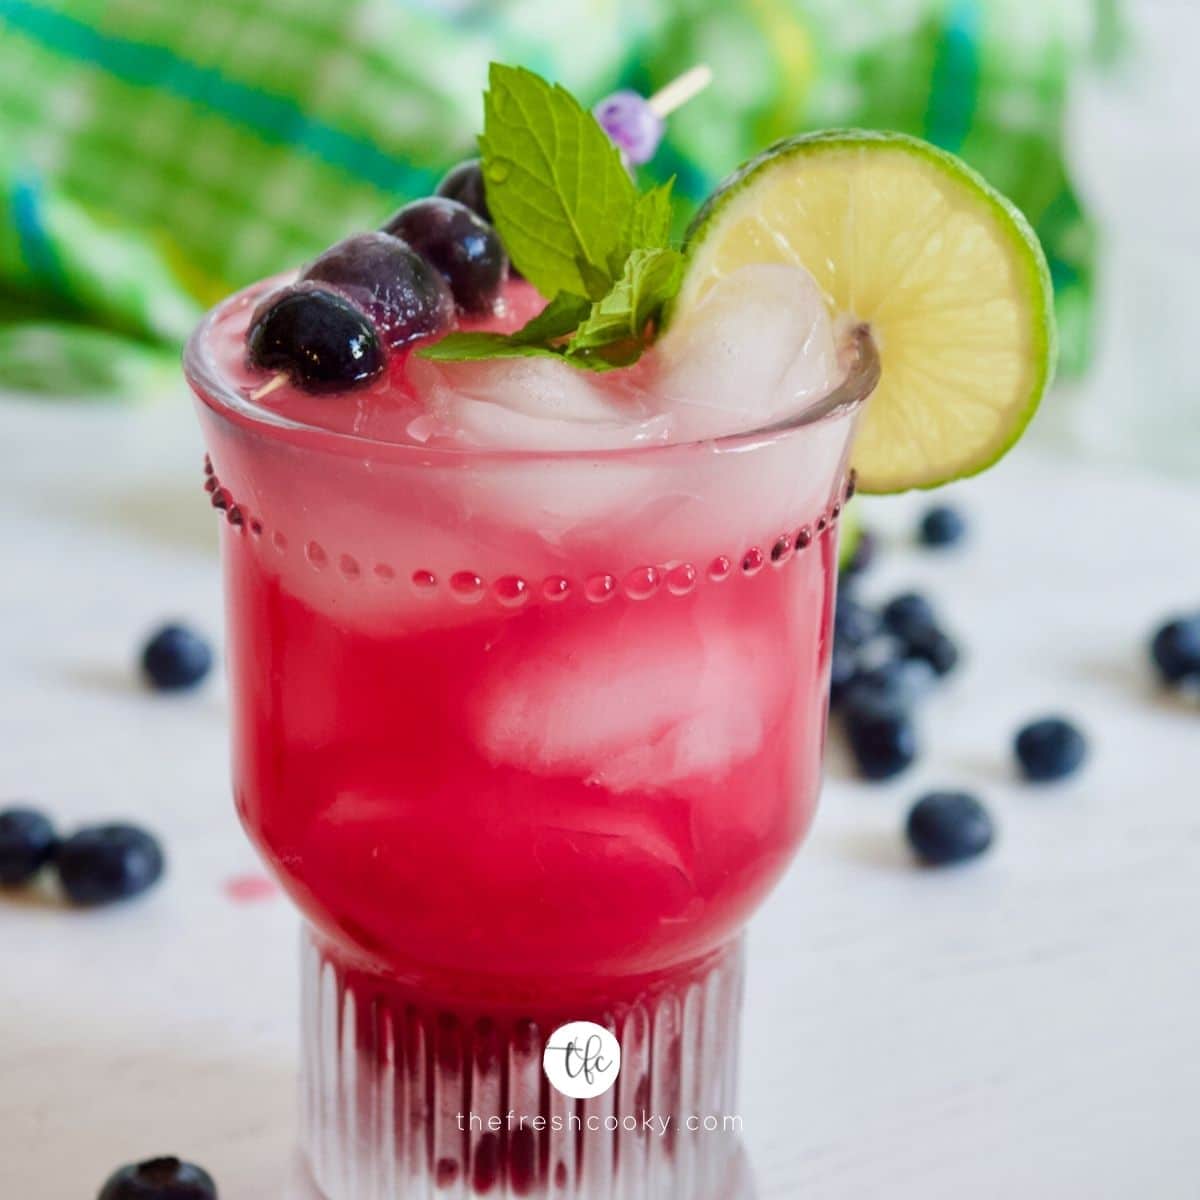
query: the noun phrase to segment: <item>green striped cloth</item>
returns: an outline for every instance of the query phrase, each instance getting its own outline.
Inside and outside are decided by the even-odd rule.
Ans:
[[[714,87],[675,116],[649,175],[676,175],[680,193],[697,201],[733,166],[774,138],[810,126],[852,124],[908,130],[961,153],[1022,205],[1044,239],[1058,288],[1066,369],[1086,361],[1095,238],[1068,179],[1062,144],[1066,86],[1111,0],[744,0],[351,0],[0,0],[0,387],[58,395],[135,397],[154,394],[176,372],[179,344],[204,308],[237,286],[292,265],[352,230],[374,226],[401,202],[429,191],[446,167],[471,151],[481,116],[480,96],[490,59],[523,63],[592,101],[621,85],[649,93],[698,60],[714,66]]]

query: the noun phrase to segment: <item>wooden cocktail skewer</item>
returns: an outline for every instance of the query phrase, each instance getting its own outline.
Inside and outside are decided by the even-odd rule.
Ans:
[[[713,71],[709,65],[701,63],[694,66],[662,87],[649,98],[647,103],[652,112],[660,118],[664,118],[697,96],[711,84],[713,77]]]
[[[692,67],[666,84],[645,101],[646,106],[660,122],[705,90],[712,83],[713,71],[708,64],[701,63]],[[250,401],[257,402],[283,387],[289,381],[287,372],[279,372],[248,394]]]
[[[288,381],[289,375],[285,372],[279,372],[257,388],[249,393],[249,399],[253,402],[257,402],[285,385]]]

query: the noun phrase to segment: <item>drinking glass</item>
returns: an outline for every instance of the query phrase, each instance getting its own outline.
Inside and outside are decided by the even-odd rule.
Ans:
[[[879,372],[867,332],[847,330],[841,346],[847,377],[830,395],[770,427],[703,441],[617,449],[512,451],[430,447],[319,427],[252,403],[231,364],[262,284],[219,305],[193,336],[185,357],[208,450],[205,486],[222,519],[235,800],[245,828],[303,916],[302,1147],[317,1185],[330,1200],[462,1200],[475,1195],[601,1200],[726,1200],[744,1194],[736,1094],[744,926],[792,858],[814,814],[825,734],[839,518],[854,484],[846,463],[857,412]],[[544,1069],[562,1025],[589,1021],[614,1037],[621,1063],[578,1042],[570,1081]],[[594,1096],[572,1094],[601,1076]],[[320,403],[358,404],[352,392]]]

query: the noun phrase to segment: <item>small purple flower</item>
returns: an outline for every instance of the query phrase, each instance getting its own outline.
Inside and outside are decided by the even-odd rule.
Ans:
[[[593,110],[595,117],[617,147],[631,164],[638,165],[648,162],[654,155],[663,136],[664,122],[652,109],[646,99],[631,90],[622,90],[612,94],[598,103]]]

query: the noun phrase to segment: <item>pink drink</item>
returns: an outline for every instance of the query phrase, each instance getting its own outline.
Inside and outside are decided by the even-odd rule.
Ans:
[[[820,781],[838,518],[849,489],[844,463],[857,402],[871,386],[870,363],[855,359],[842,389],[774,430],[703,441],[564,451],[466,449],[405,436],[422,404],[420,371],[396,363],[389,378],[345,397],[306,397],[288,389],[255,406],[239,351],[252,299],[231,299],[195,335],[187,360],[211,456],[210,493],[223,514],[237,805],[247,829],[309,922],[305,961],[305,1146],[317,1180],[330,1199],[489,1195],[730,1200],[737,1143],[721,1133],[685,1129],[686,1118],[733,1114],[742,926],[787,865],[811,821]],[[624,1053],[618,1084],[598,1100],[570,1100],[549,1087],[540,1067],[546,1037],[564,1021],[592,1020],[617,1032]],[[551,1124],[553,1119],[645,1113],[674,1118],[665,1134]],[[508,1112],[547,1122],[511,1125]]]

